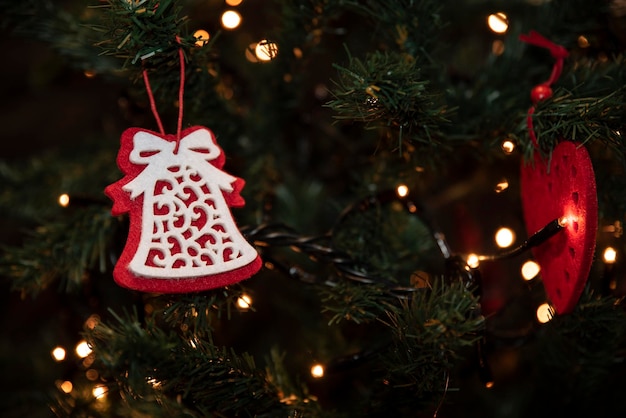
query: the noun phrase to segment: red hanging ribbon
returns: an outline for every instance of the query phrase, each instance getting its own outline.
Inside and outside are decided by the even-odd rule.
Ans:
[[[527,124],[530,138],[536,149],[539,145],[534,130],[532,117],[535,110],[535,106],[538,102],[546,99],[552,97],[552,90],[550,86],[559,78],[562,72],[564,60],[569,54],[565,47],[552,42],[535,31],[531,31],[528,35],[523,34],[519,36],[520,40],[535,46],[541,47],[549,50],[555,61],[551,74],[548,80],[534,87],[531,92],[531,98],[533,105],[529,108],[527,116]]]
[[[183,114],[183,101],[184,95],[185,73],[185,61],[183,49],[179,47],[178,51],[180,63],[180,81],[178,99],[179,111],[177,125],[176,146],[174,151],[175,155],[178,151],[181,138]],[[152,112],[154,116],[161,135],[165,136],[165,131],[160,117],[157,110],[153,92],[150,85],[147,71],[144,67],[143,73],[143,77],[149,99]],[[176,36],[177,43],[180,44],[180,37]]]

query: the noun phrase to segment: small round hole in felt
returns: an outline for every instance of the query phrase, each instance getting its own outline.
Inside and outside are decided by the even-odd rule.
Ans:
[[[568,220],[565,229],[532,250],[533,255],[540,267],[546,293],[557,313],[568,313],[575,307],[587,281],[594,255],[597,227],[597,213],[598,209],[595,177],[592,164],[586,148],[569,141],[563,141],[555,147],[551,159],[546,161],[536,151],[533,164],[523,164],[521,171],[521,189],[523,210],[528,236],[533,234],[555,219],[565,216]]]

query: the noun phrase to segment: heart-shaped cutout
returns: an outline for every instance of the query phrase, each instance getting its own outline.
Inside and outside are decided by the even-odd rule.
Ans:
[[[598,217],[598,208],[595,177],[593,167],[588,153],[585,147],[569,141],[563,141],[556,146],[549,161],[544,160],[538,151],[535,152],[533,164],[523,164],[521,171],[521,188],[523,210],[528,237],[533,234],[555,219],[565,217],[566,222],[564,230],[558,233],[540,245],[532,249],[533,256],[541,268],[541,275],[546,293],[556,312],[562,314],[571,312],[578,301],[587,281],[594,256]]]

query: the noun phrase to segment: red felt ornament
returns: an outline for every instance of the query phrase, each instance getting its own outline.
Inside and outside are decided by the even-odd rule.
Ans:
[[[595,177],[593,167],[587,150],[583,145],[564,140],[557,144],[549,159],[542,157],[533,128],[532,119],[534,106],[529,109],[527,120],[530,138],[535,146],[533,162],[521,164],[521,187],[523,211],[528,235],[533,234],[555,219],[562,219],[563,230],[532,250],[534,256],[540,267],[545,291],[557,313],[562,314],[571,312],[578,301],[587,281],[593,260],[596,239],[598,208]],[[532,89],[531,98],[536,103],[552,96],[550,84],[556,80],[560,74],[567,52],[563,47],[554,44],[535,32],[522,36],[521,40],[549,49],[556,61],[550,80]]]
[[[127,241],[113,272],[115,281],[125,287],[146,292],[175,293],[202,291],[235,283],[250,277],[260,269],[262,262],[257,252],[246,240],[238,229],[229,208],[244,206],[244,199],[239,195],[245,181],[221,170],[225,161],[225,156],[211,131],[199,125],[182,131],[182,96],[184,81],[184,57],[181,50],[181,85],[179,95],[179,109],[178,130],[176,135],[166,135],[156,109],[146,71],[144,77],[152,109],[160,129],[158,133],[139,128],[130,128],[123,133],[117,162],[125,177],[105,188],[105,192],[114,202],[112,210],[113,215],[129,213],[130,225]]]

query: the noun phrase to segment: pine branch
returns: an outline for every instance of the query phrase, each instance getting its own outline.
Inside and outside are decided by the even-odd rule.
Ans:
[[[406,56],[395,53],[382,53],[377,51],[367,56],[364,61],[351,57],[347,67],[336,66],[340,76],[333,93],[334,99],[326,105],[334,110],[338,119],[342,119],[365,122],[370,129],[383,127],[391,130],[397,138],[397,148],[401,149],[404,143],[433,146],[446,144],[441,132],[442,126],[448,123],[451,111],[443,101],[442,95],[431,88],[429,80],[422,78],[417,62]]]
[[[184,410],[188,416],[230,416],[239,415],[265,417],[289,416],[289,408],[279,396],[280,391],[263,372],[257,369],[251,356],[245,354],[239,355],[232,350],[220,349],[213,344],[208,334],[208,340],[192,334],[179,335],[159,329],[150,319],[143,327],[138,321],[136,314],[120,316],[114,314],[115,322],[110,324],[100,323],[94,328],[85,332],[88,341],[93,348],[96,361],[94,366],[101,368],[103,378],[107,380],[111,390],[118,391],[123,400],[134,409],[146,404],[159,403],[167,398],[178,401],[179,410]],[[298,406],[304,406],[308,403],[301,402]]]
[[[117,220],[110,215],[109,209],[98,206],[92,206],[78,210],[64,218],[41,225],[29,235],[21,247],[5,247],[0,262],[0,272],[10,279],[12,288],[26,294],[35,295],[57,282],[61,291],[70,292],[79,289],[87,278],[90,271],[106,272],[109,264],[109,250],[115,234]]]

